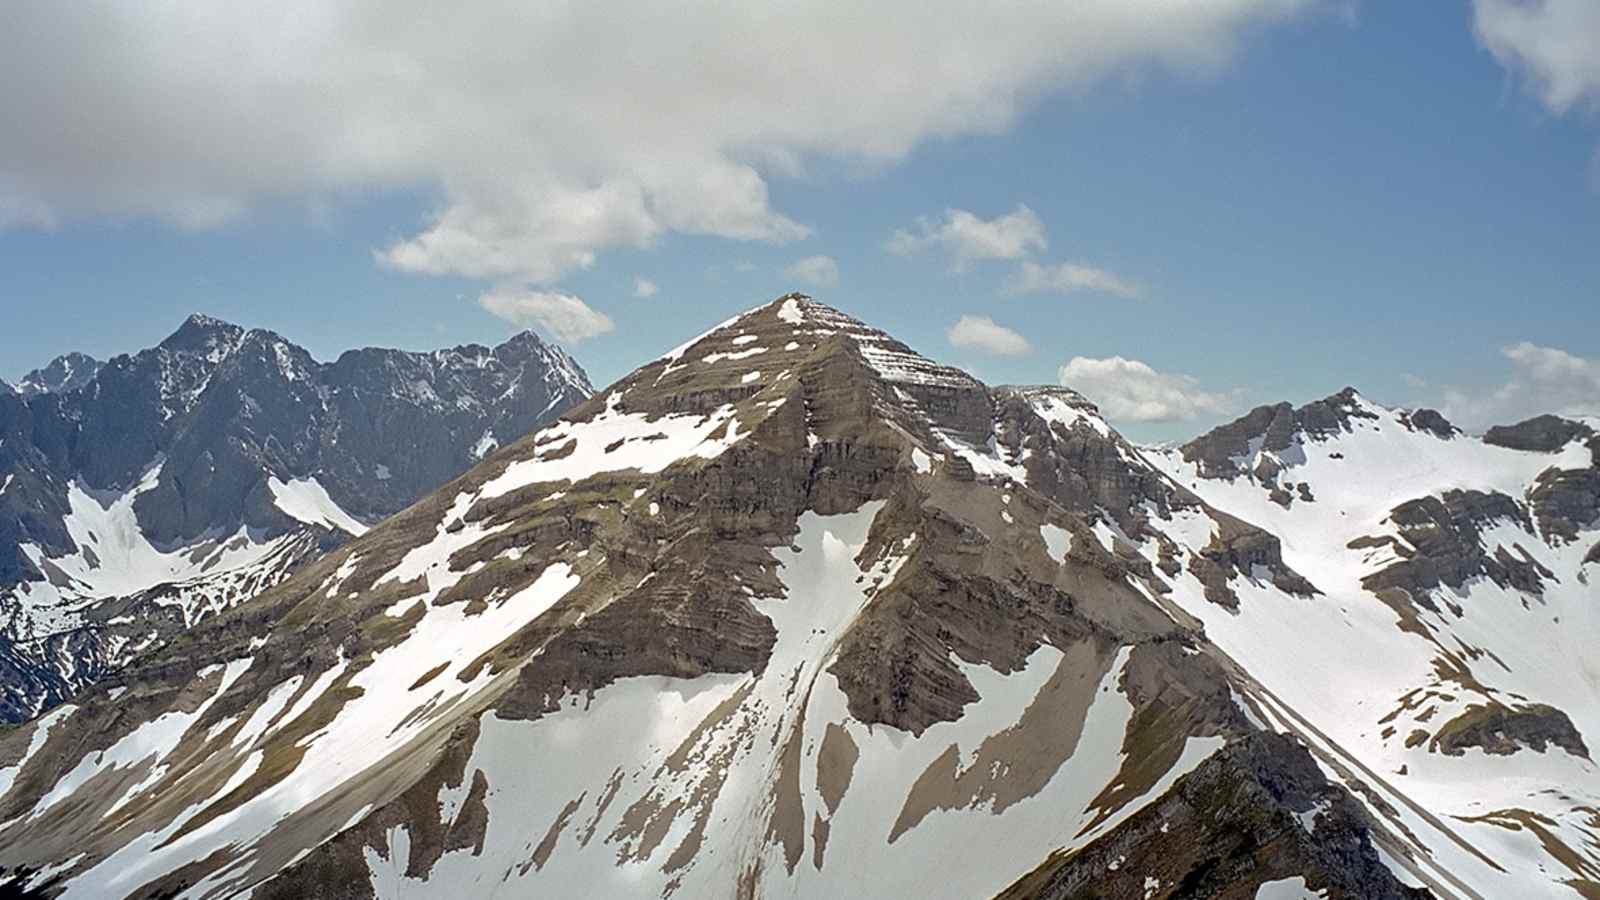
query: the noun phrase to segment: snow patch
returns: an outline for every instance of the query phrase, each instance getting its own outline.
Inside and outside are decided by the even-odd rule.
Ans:
[[[299,521],[343,531],[354,536],[361,536],[369,528],[346,512],[335,503],[321,483],[313,477],[295,479],[285,482],[272,475],[268,480],[268,487],[274,497],[274,503],[282,512]]]

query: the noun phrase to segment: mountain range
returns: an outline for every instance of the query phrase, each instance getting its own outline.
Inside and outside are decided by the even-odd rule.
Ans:
[[[0,735],[0,877],[15,896],[80,898],[715,897],[914,896],[1040,898],[1471,898],[1600,896],[1600,780],[1589,745],[1600,732],[1600,613],[1591,581],[1600,566],[1600,439],[1592,422],[1544,417],[1467,436],[1434,411],[1387,409],[1348,389],[1305,406],[1264,406],[1177,449],[1141,448],[1122,438],[1087,399],[1065,387],[987,386],[808,296],[788,295],[736,317],[642,367],[401,510],[359,504],[338,473],[375,467],[383,441],[359,445],[346,464],[274,471],[266,486],[215,498],[182,493],[196,458],[168,449],[101,463],[94,476],[148,502],[153,534],[198,534],[173,491],[247,529],[275,519],[272,483],[316,478],[322,494],[292,505],[331,530],[341,521],[321,496],[368,528],[138,654],[45,715]],[[333,443],[250,430],[239,414],[222,417],[266,456],[307,459]],[[293,407],[340,408],[285,374]],[[213,378],[174,374],[174,399]],[[184,339],[189,355],[209,360],[219,345]]]
[[[0,394],[0,722],[33,717],[172,633],[274,584],[303,563],[406,506],[478,461],[499,444],[549,420],[593,392],[583,371],[561,350],[528,331],[495,348],[469,345],[425,354],[372,348],[348,351],[327,365],[272,331],[245,328],[196,314],[156,347],[102,363],[80,353],[63,356]]]

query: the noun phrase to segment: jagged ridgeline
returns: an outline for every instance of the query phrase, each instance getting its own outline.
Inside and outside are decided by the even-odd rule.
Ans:
[[[319,364],[304,349],[269,331],[244,328],[197,314],[158,346],[105,363],[72,353],[25,377],[18,392],[0,391],[0,723],[36,717],[141,652],[223,608],[260,593],[309,561],[468,469],[497,445],[542,424],[593,393],[585,375],[563,351],[525,332],[494,348],[471,345],[425,353],[370,348],[346,352],[335,363]]]
[[[1496,721],[1477,717],[1432,747],[1380,740],[1380,717],[1466,708],[1468,679],[1518,715],[1537,702],[1567,710],[1577,732],[1594,716],[1529,676],[1513,691],[1466,621],[1482,582],[1521,598],[1521,587],[1467,579],[1455,614],[1420,580],[1369,590],[1370,550],[1346,548],[1344,531],[1252,516],[1344,510],[1371,540],[1388,533],[1387,514],[1349,503],[1320,460],[1364,452],[1369,413],[1379,438],[1488,454],[1501,481],[1577,461],[1574,450],[1513,450],[1403,423],[1352,395],[1338,427],[1243,439],[1243,455],[1272,453],[1276,467],[1195,472],[1197,453],[1147,454],[1122,439],[1084,398],[1065,388],[990,388],[831,308],[794,294],[744,314],[654,361],[255,599],[212,617],[71,703],[0,738],[0,864],[14,890],[64,897],[777,897],[903,896],[1345,898],[1556,896],[1593,888],[1593,765],[1558,740],[1511,735],[1505,756],[1472,743]],[[1542,599],[1578,617],[1578,566],[1550,560]],[[1504,763],[1534,776],[1481,794],[1502,807],[1462,800],[1477,780]],[[1536,561],[1594,534],[1586,519],[1570,543],[1516,538]],[[1495,625],[1552,612],[1531,604],[1488,613]],[[1400,653],[1369,682],[1354,679],[1371,653]],[[1304,467],[1310,500],[1273,495]],[[1475,526],[1479,542],[1513,540],[1498,520]],[[1410,473],[1407,485],[1431,494],[1437,482]],[[1415,558],[1415,530],[1392,536]],[[1402,757],[1426,780],[1394,774]]]

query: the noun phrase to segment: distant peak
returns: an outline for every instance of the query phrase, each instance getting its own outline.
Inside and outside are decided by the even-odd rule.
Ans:
[[[546,347],[547,343],[532,329],[526,329],[511,336],[499,344],[497,348],[522,349],[536,349]]]
[[[187,317],[177,330],[159,345],[166,349],[176,351],[205,351],[213,348],[219,340],[235,341],[246,332],[242,327],[204,314],[194,313]]]
[[[182,324],[182,328],[239,328],[231,322],[227,322],[212,315],[207,315],[203,312],[191,312]]]
[[[1594,435],[1594,429],[1584,422],[1550,414],[1544,414],[1510,425],[1490,427],[1483,437],[1484,443],[1509,449],[1535,452],[1554,453],[1575,440],[1586,439]]]
[[[83,353],[74,351],[58,356],[48,364],[27,374],[15,389],[19,393],[28,396],[45,393],[62,393],[78,389],[91,381],[103,366],[103,362]]]

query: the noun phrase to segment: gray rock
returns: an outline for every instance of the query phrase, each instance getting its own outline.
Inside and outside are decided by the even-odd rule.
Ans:
[[[1548,414],[1538,416],[1510,426],[1496,426],[1489,429],[1483,437],[1485,443],[1517,450],[1544,452],[1555,452],[1574,440],[1594,436],[1594,430],[1583,423]]]
[[[17,385],[17,391],[27,396],[43,393],[63,393],[76,390],[90,383],[103,365],[101,361],[82,353],[71,352],[58,357],[46,366],[32,371]]]

